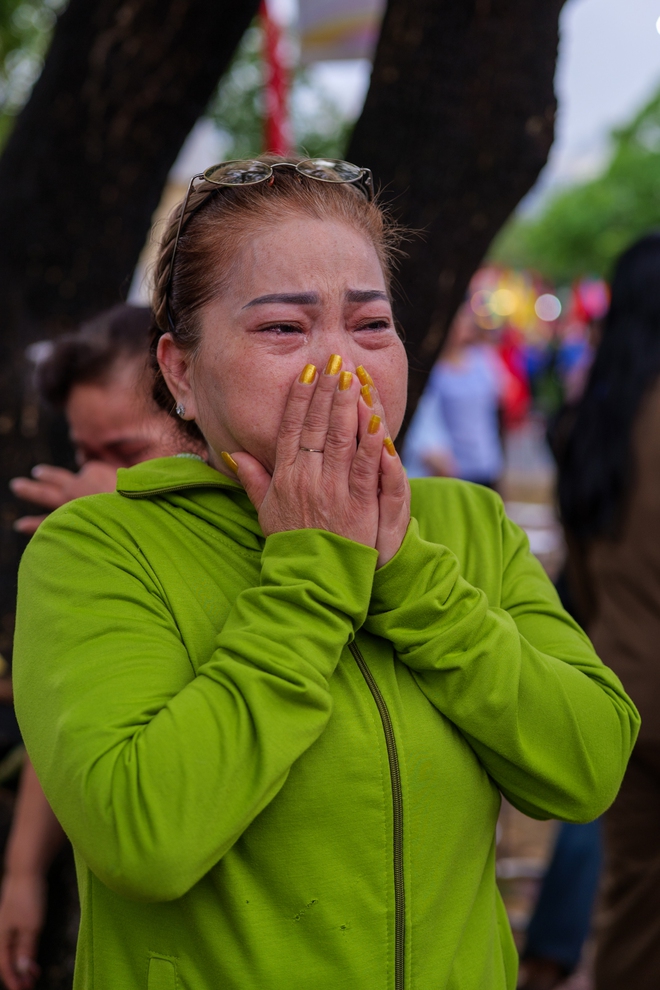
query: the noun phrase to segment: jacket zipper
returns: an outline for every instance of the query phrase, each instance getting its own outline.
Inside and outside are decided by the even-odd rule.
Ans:
[[[403,864],[403,803],[400,770],[395,736],[390,715],[387,706],[373,675],[356,643],[351,642],[349,648],[366,682],[378,710],[384,731],[391,781],[393,809],[393,862],[395,905],[395,969],[394,990],[404,990],[405,942],[405,894]],[[175,492],[200,486],[198,482],[149,491],[135,492],[119,492],[127,498],[141,498],[159,494]]]
[[[358,646],[352,641],[349,648],[368,686],[380,715],[385,737],[391,781],[393,809],[393,857],[395,908],[395,967],[394,990],[404,990],[405,940],[405,894],[403,864],[403,805],[400,769],[395,737],[391,719],[386,703],[374,678]]]

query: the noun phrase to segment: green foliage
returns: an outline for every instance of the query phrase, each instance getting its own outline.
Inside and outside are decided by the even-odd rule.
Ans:
[[[567,189],[555,195],[538,218],[513,218],[503,229],[491,248],[492,260],[514,267],[533,268],[556,283],[567,283],[582,275],[609,276],[615,259],[626,246],[649,230],[660,226],[660,90],[628,126],[613,133],[613,152],[609,165],[601,176],[587,183]]]
[[[57,14],[64,6],[67,0],[0,0],[0,148],[5,141],[14,118],[24,104],[41,69]],[[221,82],[207,114],[227,136],[227,158],[251,157],[263,151],[263,70],[261,62],[262,32],[256,22],[246,33],[230,68]],[[352,122],[346,120],[330,97],[316,84],[308,70],[297,69],[294,74],[291,97],[292,121],[296,145],[304,153],[313,156],[341,157],[348,141]]]
[[[0,145],[4,143],[14,118],[24,104],[41,69],[44,55],[48,46],[57,14],[64,5],[65,0],[0,0]]]
[[[263,152],[263,69],[261,61],[262,31],[255,23],[246,33],[229,69],[221,82],[216,96],[206,113],[227,136],[226,159],[250,158]],[[303,153],[310,156],[342,157],[349,138],[352,122],[346,120],[332,100],[313,80],[308,70],[297,68],[294,73],[291,92],[291,116],[296,146]]]
[[[206,113],[227,137],[228,145],[225,155],[227,159],[241,159],[251,157],[261,149],[263,104],[263,75],[260,58],[261,42],[261,31],[253,25],[245,34],[230,67],[220,83],[217,93]]]

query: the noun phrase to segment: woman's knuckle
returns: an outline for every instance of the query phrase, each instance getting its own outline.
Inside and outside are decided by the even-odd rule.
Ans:
[[[324,429],[326,425],[326,421],[322,415],[317,412],[314,412],[309,414],[305,423],[305,429],[314,432],[318,432]]]
[[[356,459],[353,464],[352,471],[352,476],[355,481],[363,481],[371,477],[372,473],[370,466],[362,459]]]
[[[331,425],[328,429],[327,436],[328,443],[337,448],[348,449],[355,446],[355,437],[350,435],[344,430],[336,426]]]
[[[295,436],[297,436],[298,430],[293,422],[284,420],[281,425],[278,435],[279,440],[286,442]]]

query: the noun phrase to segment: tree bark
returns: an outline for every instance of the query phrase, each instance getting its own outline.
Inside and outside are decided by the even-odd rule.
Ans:
[[[420,234],[409,241],[395,291],[397,317],[405,333],[411,366],[408,417],[415,407],[452,318],[465,295],[470,280],[498,230],[533,183],[546,160],[553,138],[556,103],[553,84],[558,42],[558,20],[563,0],[539,4],[531,0],[389,0],[375,59],[370,88],[348,152],[349,160],[371,168],[398,220]]]
[[[52,438],[39,420],[38,406],[26,378],[25,345],[67,328],[124,297],[169,171],[186,137],[207,104],[240,39],[257,10],[258,0],[235,4],[224,0],[72,0],[58,21],[42,73],[0,159],[0,380],[0,653],[10,649],[18,555],[25,541],[10,529],[19,508],[8,493],[7,482],[14,475],[27,473],[36,461],[52,459]]]

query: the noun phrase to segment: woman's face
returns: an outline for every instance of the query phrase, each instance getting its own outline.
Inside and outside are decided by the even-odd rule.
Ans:
[[[346,224],[294,216],[252,237],[240,251],[230,288],[203,309],[201,344],[192,364],[166,334],[159,347],[159,358],[171,390],[186,409],[186,418],[194,418],[209,444],[211,464],[227,473],[218,452],[247,450],[271,472],[274,466],[277,437],[291,383],[308,363],[314,364],[321,374],[331,354],[341,355],[344,370],[354,371],[361,364],[371,374],[385,410],[388,429],[394,438],[404,416],[407,390],[407,363],[404,348],[395,330],[382,270],[372,243]]]
[[[174,454],[190,445],[183,442],[167,413],[157,408],[149,394],[146,379],[145,360],[129,360],[117,361],[107,381],[79,382],[72,387],[66,402],[65,411],[78,465],[82,466],[89,461],[100,461],[113,467],[130,467],[147,459]]]

